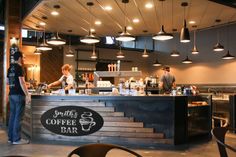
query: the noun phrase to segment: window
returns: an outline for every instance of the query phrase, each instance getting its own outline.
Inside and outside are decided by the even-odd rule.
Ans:
[[[0,26],[0,30],[5,30],[5,27],[1,25]]]
[[[28,36],[28,30],[24,29],[23,28],[21,32],[22,34],[22,38],[27,38]]]
[[[110,36],[106,36],[106,44],[115,44],[115,38]]]

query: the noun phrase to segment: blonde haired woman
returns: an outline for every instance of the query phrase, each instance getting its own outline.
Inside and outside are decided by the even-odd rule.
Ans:
[[[73,88],[74,79],[72,75],[71,76],[70,71],[72,67],[72,66],[68,64],[64,64],[61,69],[62,69],[62,74],[63,74],[60,79],[54,82],[49,84],[48,87],[49,88],[53,87],[51,86],[56,86],[61,84],[63,89],[68,90],[72,88]]]

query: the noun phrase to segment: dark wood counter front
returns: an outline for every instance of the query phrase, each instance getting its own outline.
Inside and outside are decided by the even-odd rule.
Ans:
[[[179,144],[186,143],[188,139],[188,96],[165,96],[161,95],[153,96],[104,96],[100,95],[92,96],[75,96],[33,95],[31,105],[27,105],[26,110],[26,115],[24,119],[23,131],[34,140],[47,140],[66,141],[80,143],[91,143],[98,142],[103,143],[126,144],[143,146],[147,146],[159,144]],[[66,136],[57,134],[50,131],[43,126],[40,121],[41,116],[50,109],[61,106],[78,106],[90,109],[96,112],[102,116],[104,123],[100,130],[91,134],[83,136]]]

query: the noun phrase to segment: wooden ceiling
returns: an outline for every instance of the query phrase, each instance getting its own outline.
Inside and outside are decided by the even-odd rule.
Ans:
[[[88,33],[90,20],[91,22],[91,27],[95,29],[97,36],[104,36],[109,35],[116,36],[121,31],[124,25],[125,9],[124,5],[121,0],[42,0],[42,2],[37,6],[34,9],[23,21],[23,27],[32,29],[38,29],[42,30],[42,28],[37,28],[37,26],[42,21],[46,23],[45,27],[46,31],[55,32],[57,31],[61,33],[70,34],[67,30],[73,30],[72,34],[81,35],[85,35]],[[162,3],[158,0],[130,0],[128,4],[126,4],[126,9],[127,25],[132,26],[133,30],[128,31],[133,35],[142,35],[144,30],[148,30],[148,34],[153,34],[159,32],[161,24],[163,23],[167,32],[171,32],[173,27],[180,31],[183,24],[184,9],[181,5],[182,2],[188,2],[189,6],[186,9],[186,17],[187,21],[195,20],[196,24],[198,29],[206,28],[212,26],[236,21],[236,9],[207,0],[165,0],[163,3],[163,12],[162,9]],[[50,15],[54,5],[60,5],[60,9],[56,10],[60,12],[58,16]],[[153,3],[153,8],[149,9],[145,7],[146,3]],[[94,6],[89,9],[86,2],[93,2]],[[101,20],[102,24],[98,26],[93,23],[97,20]],[[111,11],[104,10],[105,6],[109,6],[113,7]],[[133,20],[134,18],[138,18],[139,22],[134,24]],[[221,23],[215,23],[215,19],[222,19]],[[188,24],[188,28],[192,30],[197,28],[192,28],[192,24]],[[47,19],[42,19],[43,15],[47,17]]]

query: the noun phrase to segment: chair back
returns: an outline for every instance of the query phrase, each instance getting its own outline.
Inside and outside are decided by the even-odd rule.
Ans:
[[[217,142],[218,147],[220,154],[221,157],[228,157],[227,152],[225,146],[225,135],[228,129],[224,127],[217,127],[219,128],[214,128],[212,131],[212,135],[214,136]]]
[[[105,157],[108,151],[110,151],[112,149],[119,149],[130,153],[131,154],[135,155],[137,157],[142,157],[142,156],[131,150],[121,146],[110,144],[103,144],[98,143],[94,144],[90,144],[81,146],[72,151],[68,156],[69,157],[70,157],[75,154],[81,157]]]
[[[227,148],[234,152],[236,152],[236,148],[231,147],[231,146],[226,144],[225,141],[225,136],[227,131],[230,130],[235,130],[235,129],[224,127],[217,127],[213,129],[212,128],[211,134],[212,132],[213,137],[216,139],[218,147],[219,153],[220,151],[220,156],[223,157],[228,157],[228,155],[226,149]]]

